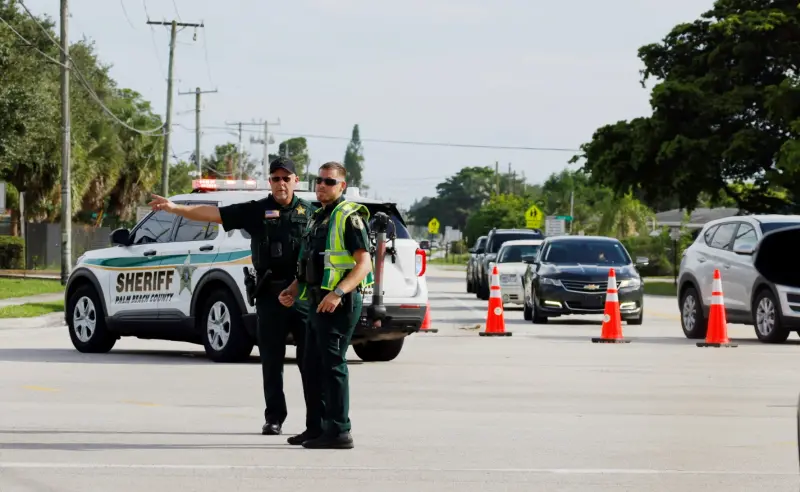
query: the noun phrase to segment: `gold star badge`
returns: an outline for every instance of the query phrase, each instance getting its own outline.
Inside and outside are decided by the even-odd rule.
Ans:
[[[305,208],[302,206],[298,206],[296,209],[297,214],[304,214],[305,212]]]

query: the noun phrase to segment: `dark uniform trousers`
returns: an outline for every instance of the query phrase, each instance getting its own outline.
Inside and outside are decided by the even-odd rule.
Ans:
[[[280,304],[278,297],[280,290],[274,289],[258,297],[256,305],[258,321],[257,340],[262,368],[263,386],[266,407],[265,418],[266,422],[283,424],[288,414],[283,382],[283,374],[287,335],[291,333],[296,344],[297,366],[300,370],[303,383],[304,397],[308,409],[310,393],[303,368],[307,319],[306,306],[296,304],[288,308]],[[307,411],[306,426],[312,424]]]
[[[306,399],[308,418],[307,428],[315,432],[322,432],[326,435],[333,436],[350,431],[348,370],[346,356],[354,331],[362,312],[362,294],[356,290],[343,296],[342,301],[333,313],[316,313],[317,305],[329,292],[316,287],[309,286],[310,299],[308,320],[306,328],[304,363],[307,393],[316,397]]]

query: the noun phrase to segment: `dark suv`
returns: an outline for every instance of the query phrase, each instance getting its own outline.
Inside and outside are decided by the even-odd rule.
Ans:
[[[525,239],[544,239],[544,234],[539,229],[492,229],[487,236],[484,252],[476,257],[476,278],[477,282],[476,295],[480,300],[488,300],[490,294],[489,287],[491,271],[500,247],[507,241]]]
[[[477,265],[479,262],[480,255],[484,252],[487,236],[480,236],[473,247],[469,251],[470,255],[467,264],[466,275],[467,293],[475,293],[477,282],[476,283],[477,275]]]

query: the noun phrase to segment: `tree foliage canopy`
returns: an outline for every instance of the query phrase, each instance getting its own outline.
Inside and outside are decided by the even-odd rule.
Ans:
[[[651,93],[652,115],[600,127],[573,160],[586,159],[584,167],[598,183],[608,186],[620,197],[631,191],[648,203],[676,196],[679,206],[694,209],[702,192],[714,197],[726,194],[742,209],[754,213],[800,209],[800,61],[800,9],[796,0],[717,0],[713,8],[696,21],[678,25],[661,42],[640,48],[639,57],[644,64],[642,84],[652,77],[660,80]]]

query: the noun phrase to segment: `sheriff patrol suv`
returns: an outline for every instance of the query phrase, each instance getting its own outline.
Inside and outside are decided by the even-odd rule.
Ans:
[[[256,312],[247,299],[244,268],[252,268],[249,234],[241,230],[225,231],[220,224],[192,221],[164,211],[150,212],[131,230],[117,229],[110,236],[112,247],[87,252],[79,258],[66,286],[65,297],[65,319],[73,345],[79,351],[89,353],[108,353],[120,337],[128,336],[202,344],[209,359],[220,362],[240,361],[250,356],[256,340]],[[387,241],[387,252],[383,262],[383,301],[387,314],[378,327],[368,318],[368,309],[372,302],[372,290],[365,291],[362,317],[352,341],[355,352],[363,361],[391,361],[400,353],[406,336],[419,331],[427,310],[428,294],[425,273],[426,255],[409,233],[395,205],[361,197],[357,188],[348,188],[346,198],[368,206],[373,225],[376,213],[382,212],[389,216],[388,231],[395,241]],[[175,203],[223,206],[263,198],[269,188],[264,180],[194,180],[192,194],[170,197]],[[319,206],[315,195],[300,184],[297,195]],[[290,334],[287,342],[294,344]]]

